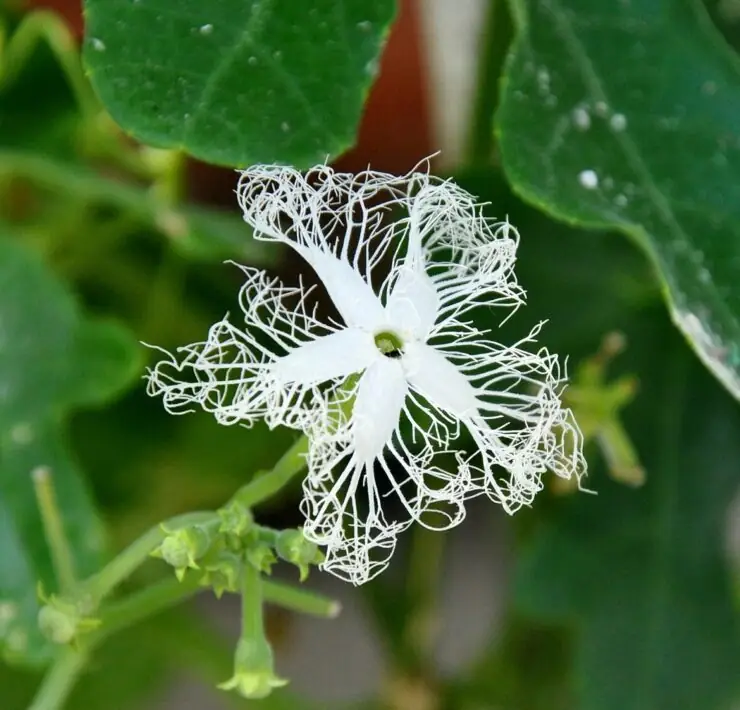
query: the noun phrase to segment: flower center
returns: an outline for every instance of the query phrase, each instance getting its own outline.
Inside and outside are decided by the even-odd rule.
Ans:
[[[403,353],[403,342],[395,333],[388,331],[384,331],[375,335],[375,342],[376,346],[381,353],[387,357],[392,358],[400,358]]]

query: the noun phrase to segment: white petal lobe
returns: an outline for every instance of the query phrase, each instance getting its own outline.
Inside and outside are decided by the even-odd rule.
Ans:
[[[305,386],[309,386],[344,377],[364,370],[375,360],[382,357],[376,347],[372,335],[359,329],[348,328],[310,341],[296,348],[284,356],[276,360],[271,369],[273,375],[283,384],[295,383]]]
[[[361,461],[371,461],[379,455],[390,440],[399,423],[399,419],[406,396],[408,387],[400,360],[382,357],[372,364],[361,378],[352,416],[353,439],[357,458]]]
[[[381,327],[385,320],[385,312],[380,300],[360,273],[346,261],[317,247],[300,247],[298,250],[314,269],[337,309],[348,327],[358,327],[370,331]]]
[[[440,353],[432,347],[422,343],[409,343],[406,347],[403,360],[407,378],[411,387],[437,407],[458,417],[475,416],[478,405],[475,390],[463,373]]]
[[[422,340],[426,339],[434,324],[438,313],[439,299],[433,283],[422,267],[417,269],[405,265],[400,270],[387,302],[386,308],[389,326],[400,331],[408,336]]]

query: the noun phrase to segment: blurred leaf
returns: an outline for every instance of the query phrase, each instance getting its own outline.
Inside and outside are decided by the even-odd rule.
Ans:
[[[740,3],[736,0],[702,0],[714,23],[730,45],[736,50],[740,48]]]
[[[67,157],[74,155],[80,119],[76,102],[64,71],[42,32],[34,32],[30,26],[25,29],[22,48],[15,46],[15,56],[9,56],[9,44],[18,28],[0,9],[0,147],[32,146],[34,150]],[[68,52],[76,51],[70,35]],[[64,44],[64,37],[57,36],[58,44]],[[35,24],[36,29],[43,25],[43,21]],[[14,76],[8,81],[11,71]]]
[[[184,205],[174,208],[165,207],[147,188],[104,176],[85,166],[51,158],[45,155],[22,151],[0,151],[0,177],[6,174],[24,178],[49,190],[66,196],[117,208],[148,226],[153,225],[170,236],[172,245],[185,255],[195,259],[210,260],[228,257],[239,259],[253,265],[273,264],[277,261],[279,250],[273,245],[253,239],[251,229],[236,212],[230,213],[195,205]]]
[[[139,348],[128,332],[111,323],[82,320],[70,295],[36,257],[5,237],[0,242],[0,357],[0,648],[9,659],[38,663],[47,659],[50,649],[36,628],[36,585],[39,580],[48,592],[57,588],[30,475],[39,465],[51,469],[57,499],[78,575],[87,575],[99,566],[104,547],[103,534],[89,495],[66,446],[62,417],[72,405],[102,403],[123,389],[140,369]]]
[[[367,90],[377,71],[377,58],[394,12],[394,0],[378,0],[370,3],[359,0],[312,0],[308,2],[275,2],[271,0],[222,0],[210,3],[176,0],[150,0],[124,3],[119,0],[86,0],[86,35],[84,56],[95,88],[114,119],[143,142],[162,147],[181,148],[206,161],[233,166],[257,162],[285,162],[306,167],[345,150],[353,141]]]
[[[561,629],[534,624],[528,619],[508,618],[505,628],[496,636],[495,643],[485,656],[461,682],[451,688],[456,700],[452,707],[485,709],[514,708],[518,710],[573,710],[569,681],[571,673],[572,642]]]
[[[666,282],[673,318],[711,371],[736,397],[740,397],[740,142],[736,121],[740,110],[740,63],[712,26],[702,6],[692,0],[594,3],[590,0],[510,0],[519,31],[508,66],[498,118],[502,159],[515,189],[529,201],[560,218],[584,225],[617,227],[634,237],[650,255]]]
[[[576,658],[578,708],[582,710],[684,710],[724,708],[740,687],[740,621],[733,603],[728,566],[723,554],[727,511],[740,482],[740,407],[711,379],[659,314],[647,313],[629,332],[630,348],[622,357],[626,368],[640,377],[641,393],[625,414],[626,424],[647,469],[647,484],[636,491],[607,480],[601,466],[593,466],[588,484],[598,495],[581,494],[555,503],[548,518],[521,553],[516,586],[517,608],[539,619],[568,621],[578,630]]]

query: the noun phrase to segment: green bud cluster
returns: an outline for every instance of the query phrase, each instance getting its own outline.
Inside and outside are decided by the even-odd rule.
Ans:
[[[178,579],[182,581],[186,575],[197,580],[201,586],[212,589],[218,598],[225,592],[235,593],[239,588],[239,579],[244,565],[248,564],[263,574],[270,574],[275,563],[280,559],[298,567],[301,582],[307,578],[311,566],[323,562],[323,555],[316,545],[308,541],[299,528],[277,531],[256,524],[250,509],[240,502],[237,496],[216,512],[212,520],[191,525],[174,527],[162,526],[165,536],[151,555],[163,560],[173,568]]]
[[[217,544],[202,560],[200,564],[202,572],[199,582],[201,586],[212,589],[217,598],[221,597],[224,592],[234,593],[239,590],[239,581],[243,564],[242,557],[239,553],[230,549],[221,540],[221,544]]]

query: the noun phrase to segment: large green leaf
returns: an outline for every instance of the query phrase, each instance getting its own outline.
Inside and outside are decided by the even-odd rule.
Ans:
[[[520,609],[538,618],[572,622],[578,632],[576,663],[578,710],[684,710],[725,708],[740,691],[740,624],[733,600],[724,544],[728,508],[740,482],[740,408],[712,379],[671,331],[667,320],[650,313],[632,332],[625,365],[640,377],[641,393],[625,414],[626,423],[647,470],[647,485],[633,490],[607,480],[600,469],[592,468],[589,484],[599,495],[580,495],[554,505],[550,518],[535,534],[520,558],[516,594]]]
[[[498,214],[508,214],[522,233],[517,275],[528,292],[528,304],[501,331],[520,320],[549,319],[539,339],[563,355],[577,358],[594,351],[605,332],[618,329],[627,335],[628,348],[611,366],[617,376],[622,371],[639,377],[639,394],[621,415],[647,471],[647,484],[634,490],[609,481],[593,455],[586,486],[598,493],[538,499],[533,510],[516,515],[526,541],[516,562],[515,609],[519,614],[502,646],[497,645],[478,666],[467,691],[479,703],[532,710],[545,707],[575,710],[714,710],[740,689],[740,623],[733,605],[724,542],[728,508],[740,483],[740,408],[705,371],[670,325],[637,250],[619,235],[592,233],[555,224],[510,197],[495,178],[484,174],[464,177],[462,185],[495,205]],[[563,677],[542,669],[560,667],[573,651],[577,701],[562,691]],[[553,623],[569,633],[567,644],[554,633]],[[547,662],[553,651],[559,658]]]
[[[37,601],[36,586],[40,581],[47,592],[58,589],[36,502],[31,472],[42,466],[50,469],[62,520],[78,575],[87,575],[98,567],[104,547],[102,531],[90,497],[66,445],[62,418],[71,406],[100,404],[129,383],[140,367],[138,348],[129,333],[113,323],[82,319],[71,296],[36,257],[6,237],[0,237],[0,390],[0,653],[14,660],[42,662],[51,652],[36,626]]]
[[[95,88],[114,118],[140,140],[154,145],[181,148],[208,162],[239,166],[254,162],[286,162],[305,167],[342,152],[352,144],[367,90],[377,70],[377,58],[394,11],[394,0],[308,0],[304,2],[280,2],[276,0],[155,0],[86,0],[85,58]]]
[[[578,224],[617,227],[633,236],[649,253],[665,281],[673,319],[714,374],[736,397],[740,397],[740,146],[736,127],[740,108],[740,65],[708,20],[704,8],[692,0],[638,0],[606,2],[587,0],[510,0],[518,30],[504,83],[497,123],[504,166],[517,192],[549,213]]]

